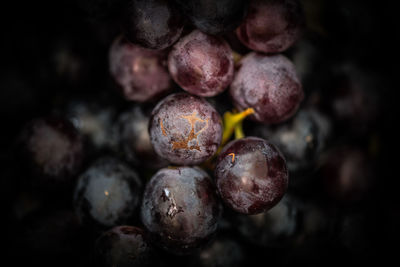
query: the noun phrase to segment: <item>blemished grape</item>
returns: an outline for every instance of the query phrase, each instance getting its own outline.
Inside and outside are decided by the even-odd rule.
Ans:
[[[184,25],[184,21],[180,13],[170,1],[166,0],[130,0],[126,8],[124,16],[123,25],[124,32],[127,39],[146,48],[161,50],[167,48],[178,40],[182,32]]]
[[[214,35],[233,30],[242,22],[247,10],[247,1],[241,0],[220,0],[216,1],[210,0],[174,0],[178,6],[191,22],[195,26],[202,31]]]
[[[150,137],[148,129],[150,116],[145,113],[142,107],[137,106],[121,114],[119,118],[119,127],[120,145],[128,161],[137,166],[142,166],[153,169],[165,167],[169,164],[167,161],[156,154],[150,141]]]
[[[256,53],[250,53],[241,60],[241,65],[230,87],[230,93],[236,108],[242,110],[248,108],[252,108],[256,111],[250,118],[266,124],[280,123],[286,120],[295,114],[304,96],[303,90],[294,66],[291,61],[282,55],[275,55],[269,56]]]
[[[222,136],[222,124],[220,115],[215,110],[207,101],[201,98],[184,93],[178,93],[171,95],[160,101],[153,110],[149,125],[150,139],[155,150],[158,155],[172,163],[182,165],[194,165],[202,163],[213,155],[217,150],[220,144]]]
[[[285,193],[288,185],[288,172],[285,159],[276,147],[266,140],[256,137],[246,137],[228,143],[221,152],[218,158],[215,170],[215,175],[217,187],[222,199],[227,206],[238,212],[245,214],[257,214],[269,210],[279,202]]]
[[[135,171],[130,168],[126,165],[118,160],[110,157],[104,157],[93,163],[84,173],[80,175],[74,194],[74,204],[75,210],[82,222],[91,225],[109,227],[126,223],[132,216],[135,210],[138,206],[140,202],[142,183]]]
[[[234,225],[242,236],[248,241],[254,244],[266,247],[283,247],[292,241],[295,235],[299,222],[299,213],[291,198],[285,196],[278,204],[269,210],[269,211],[254,215],[246,215],[238,214],[234,221],[235,221]]]
[[[147,49],[131,43],[122,37],[118,37],[113,43],[110,50],[109,59],[109,64],[110,72],[116,82],[121,88],[123,96],[130,101],[144,102],[153,100],[168,92],[172,85],[172,81],[168,72],[166,64],[167,60],[167,55],[165,51],[158,51]]]
[[[158,171],[151,179],[148,183],[145,190],[141,210],[141,217],[143,223],[156,240],[155,243],[167,250],[174,253],[180,254],[189,253],[205,244],[213,235],[217,229],[218,222],[220,215],[220,205],[218,201],[215,188],[210,177],[204,171],[197,167],[178,167],[174,168],[165,168]]]
[[[314,109],[305,109],[299,111],[294,118],[286,123],[272,126],[262,125],[258,126],[255,130],[255,135],[269,140],[277,146],[285,157],[289,171],[292,173],[298,173],[306,170],[315,167],[315,163],[322,150],[326,147],[331,128],[331,124],[330,119]]]
[[[97,266],[111,267],[116,266],[126,267],[131,266],[150,266],[151,262],[152,249],[149,242],[146,232],[138,227],[130,226],[117,226],[105,232],[96,240],[95,249],[95,256],[94,260]]]
[[[28,123],[22,132],[21,136],[22,148],[22,158],[24,164],[28,165],[33,173],[37,176],[40,187],[52,189],[65,187],[73,184],[74,179],[74,175],[79,172],[84,158],[84,147],[81,135],[77,131],[70,121],[64,118],[58,117],[44,117],[35,119]]]
[[[226,89],[232,81],[234,72],[234,64],[232,51],[227,42],[221,38],[203,33],[198,30],[196,30],[182,38],[175,44],[168,57],[168,66],[170,74],[177,84],[190,93],[195,95],[207,97],[214,96],[220,93]]]
[[[304,25],[304,20],[301,6],[298,0],[285,0],[281,1],[271,0],[252,0],[250,3],[247,15],[242,23],[236,30],[237,35],[244,45],[255,51],[267,53],[279,53],[289,48],[293,43],[299,39]]]

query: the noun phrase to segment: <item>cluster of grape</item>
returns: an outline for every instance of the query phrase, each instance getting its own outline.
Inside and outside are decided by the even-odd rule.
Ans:
[[[107,78],[103,95],[92,90],[84,98],[82,93],[66,92],[55,98],[51,114],[46,114],[29,121],[17,135],[15,153],[23,188],[13,200],[13,217],[22,230],[15,243],[16,247],[22,246],[34,260],[59,260],[60,255],[76,266],[189,266],[240,266],[254,263],[267,255],[274,264],[289,265],[297,261],[319,259],[313,252],[327,253],[320,245],[339,232],[340,238],[328,246],[356,253],[363,240],[354,238],[360,231],[366,215],[356,209],[363,206],[375,181],[373,159],[377,152],[377,141],[371,130],[378,115],[378,97],[372,89],[374,80],[350,63],[333,65],[330,79],[318,74],[322,52],[310,36],[302,3],[297,0],[116,0],[89,0],[79,2],[79,9],[86,17],[107,24],[109,36],[96,37],[104,41],[108,56],[107,73]],[[78,80],[94,78],[82,70],[87,67],[61,47],[55,58],[55,75],[75,86]]]

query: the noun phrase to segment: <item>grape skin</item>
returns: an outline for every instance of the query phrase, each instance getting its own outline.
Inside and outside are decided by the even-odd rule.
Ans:
[[[144,193],[141,211],[141,215],[142,221],[145,226],[153,235],[159,245],[171,252],[179,254],[189,253],[205,244],[217,230],[217,226],[220,215],[220,206],[218,202],[215,188],[209,176],[204,171],[197,167],[177,167],[175,168],[165,168],[158,171],[151,179],[147,185]]]
[[[200,30],[206,33],[216,35],[233,30],[242,22],[247,10],[247,1],[241,0],[220,0],[216,1],[204,0],[175,0],[177,5],[193,24],[196,27]]]
[[[83,161],[84,155],[84,147],[82,138],[72,124],[67,119],[59,117],[45,117],[35,119],[27,124],[21,134],[22,148],[22,156],[24,163],[28,164],[40,183],[44,188],[48,187],[54,189],[54,186],[62,187],[71,184],[73,176],[79,171]]]
[[[215,170],[215,175],[217,187],[222,199],[229,207],[238,212],[245,214],[255,214],[263,212],[270,209],[278,203],[285,193],[288,185],[288,172],[285,159],[276,147],[267,141],[257,137],[246,137],[228,143],[221,152],[218,158]]]
[[[177,93],[169,96],[159,102],[152,112],[149,128],[151,142],[157,154],[172,163],[180,165],[194,165],[202,163],[214,154],[219,146],[222,138],[222,124],[220,115],[215,110],[208,102],[201,98],[184,93]]]
[[[153,100],[169,91],[172,85],[172,81],[166,67],[166,63],[167,55],[165,51],[155,51],[143,48],[129,42],[124,38],[120,36],[113,43],[110,49],[109,58],[109,64],[110,72],[117,84],[121,87],[122,93],[126,99],[130,101],[145,102]]]
[[[249,118],[267,124],[278,123],[282,122],[294,115],[303,99],[304,95],[301,84],[298,77],[294,66],[291,61],[282,55],[276,55],[268,56],[256,53],[250,53],[243,58],[240,63],[241,65],[230,87],[230,93],[236,108],[242,110],[252,107],[256,112]]]
[[[207,97],[215,96],[225,90],[232,81],[234,72],[234,64],[232,51],[228,43],[219,37],[208,35],[197,30],[191,33],[180,40],[173,48],[168,57],[168,65],[169,71],[173,79],[185,90],[195,95]]]
[[[241,42],[249,48],[255,51],[267,53],[278,53],[284,51],[294,44],[299,38],[301,34],[304,22],[300,3],[296,0],[286,0],[282,1],[268,0],[252,0],[250,4],[248,13],[242,24],[237,28],[236,33]]]
[[[113,266],[150,266],[151,248],[148,242],[146,232],[138,227],[123,225],[125,226],[117,226],[105,232],[96,240],[95,249],[95,258],[96,266],[112,267]]]
[[[178,40],[182,32],[184,25],[184,21],[179,11],[172,5],[170,1],[164,0],[130,0],[130,1],[126,8],[124,17],[123,26],[124,32],[127,39],[146,48],[161,50],[170,46]]]
[[[142,184],[136,172],[131,169],[123,163],[116,159],[110,157],[106,157],[98,160],[90,166],[88,170],[81,174],[78,180],[74,195],[74,204],[76,212],[83,223],[91,224],[97,226],[114,226],[118,224],[126,223],[130,218],[138,205],[140,200]]]

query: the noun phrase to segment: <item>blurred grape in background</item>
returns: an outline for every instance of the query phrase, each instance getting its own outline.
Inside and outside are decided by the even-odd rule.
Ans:
[[[1,9],[0,118],[2,123],[0,139],[0,179],[5,262],[13,266],[37,265],[46,266],[268,266],[387,264],[396,257],[400,222],[397,180],[397,72],[399,44],[396,37],[396,9],[389,4],[350,0],[233,0],[186,0],[77,0],[73,1],[23,1],[9,3]],[[264,139],[279,151],[279,166],[261,146],[249,148],[243,137]],[[270,191],[278,169],[288,173],[278,197],[271,197]],[[249,203],[258,208],[251,215],[238,213]],[[233,139],[241,139],[240,146],[226,152]],[[227,176],[232,177],[219,186],[217,180]],[[233,179],[241,186],[233,186]]]

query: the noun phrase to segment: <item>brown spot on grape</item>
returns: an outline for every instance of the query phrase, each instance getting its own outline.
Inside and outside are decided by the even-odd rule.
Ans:
[[[166,136],[167,136],[167,134],[163,125],[163,122],[160,118],[160,127],[163,135]]]
[[[208,119],[204,120],[198,117],[198,115],[197,111],[194,111],[193,113],[189,115],[185,115],[181,116],[181,117],[189,122],[191,126],[191,130],[188,136],[188,137],[178,141],[173,141],[172,144],[172,148],[173,150],[178,149],[188,149],[192,150],[195,149],[199,151],[201,151],[200,146],[196,145],[189,146],[189,142],[194,139],[198,139],[197,138],[200,133],[208,128]],[[197,132],[195,132],[195,128],[196,122],[202,122],[206,124]]]

